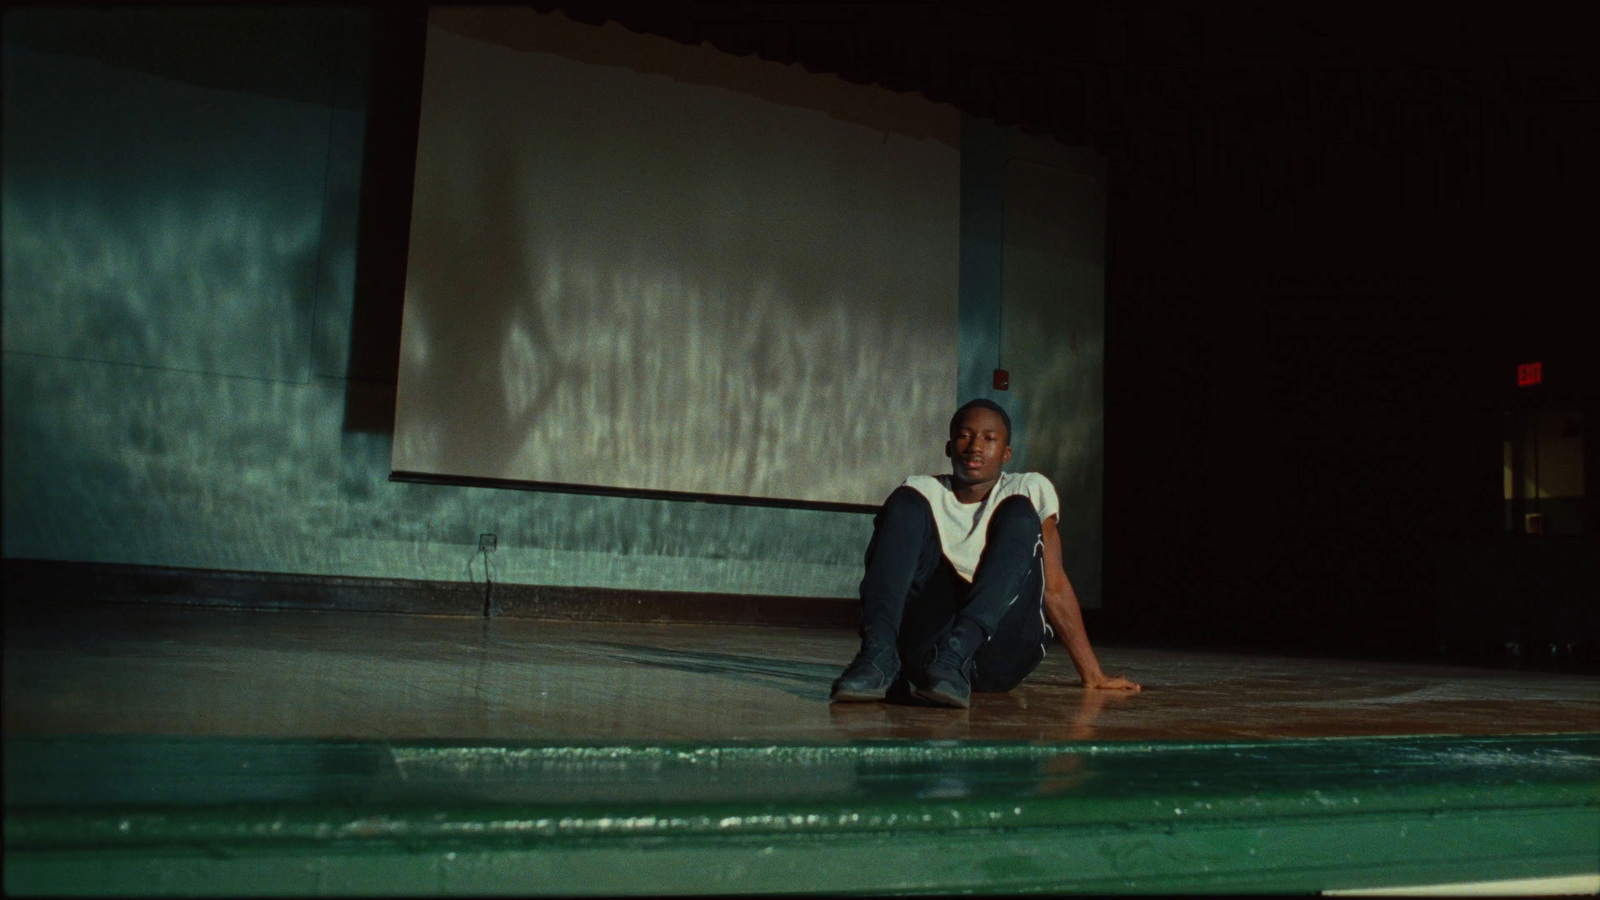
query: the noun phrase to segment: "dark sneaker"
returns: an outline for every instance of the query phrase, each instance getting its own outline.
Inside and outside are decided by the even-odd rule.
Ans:
[[[898,648],[892,644],[886,645],[864,646],[844,672],[834,683],[830,697],[831,701],[876,701],[884,699],[900,668]]]
[[[952,638],[938,648],[937,653],[925,668],[911,692],[915,698],[938,705],[965,709],[970,707],[971,685],[974,663],[970,656],[966,656],[959,641]]]

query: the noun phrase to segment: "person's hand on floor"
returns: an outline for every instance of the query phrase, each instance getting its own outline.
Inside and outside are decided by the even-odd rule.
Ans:
[[[1084,679],[1084,687],[1089,689],[1104,690],[1114,690],[1132,692],[1138,692],[1142,689],[1140,685],[1120,675],[1101,675],[1094,679]]]

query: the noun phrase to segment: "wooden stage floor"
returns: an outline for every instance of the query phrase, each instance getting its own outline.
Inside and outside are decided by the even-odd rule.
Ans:
[[[968,711],[881,704],[829,705],[828,687],[856,646],[843,630],[603,623],[128,606],[69,612],[7,626],[4,685],[6,893],[36,895],[638,894],[1334,891],[1402,887],[1595,892],[1600,831],[1600,681],[1588,676],[1391,663],[1101,647],[1103,662],[1147,685],[1137,696],[1084,691],[1059,651],[1016,692],[977,696]]]
[[[681,624],[663,625],[310,612],[258,612],[167,606],[104,608],[6,630],[3,722],[6,736],[72,734],[581,742],[730,742],[827,743],[890,739],[982,741],[1213,741],[1402,735],[1504,735],[1600,731],[1600,679],[1587,676],[1404,663],[1101,647],[1106,671],[1126,674],[1146,686],[1139,695],[1083,691],[1063,650],[1056,648],[1022,688],[1007,694],[977,694],[969,712],[888,704],[829,704],[828,687],[855,650],[854,635],[836,630]]]

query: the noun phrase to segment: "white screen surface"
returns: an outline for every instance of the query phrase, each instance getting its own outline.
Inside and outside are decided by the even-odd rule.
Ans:
[[[878,504],[907,474],[945,470],[941,447],[955,400],[960,157],[954,146],[722,87],[473,39],[436,24],[428,35],[392,466],[399,473],[825,503]],[[608,31],[625,59],[628,40],[660,40]],[[536,15],[535,27],[587,28]]]

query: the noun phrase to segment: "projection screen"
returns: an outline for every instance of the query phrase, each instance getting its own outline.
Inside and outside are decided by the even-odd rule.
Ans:
[[[958,113],[918,98],[770,63],[521,10],[437,9],[430,15],[404,310],[392,468],[396,477],[427,476],[810,504],[877,504],[910,473],[945,471],[941,448],[955,401],[959,223]]]

